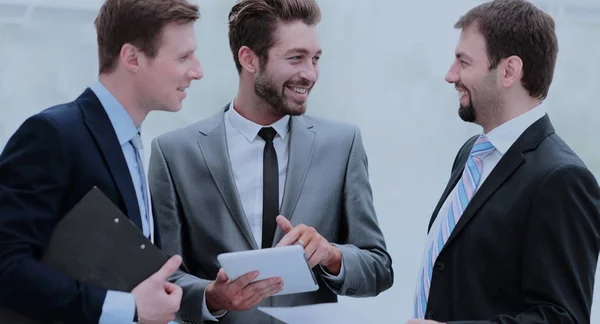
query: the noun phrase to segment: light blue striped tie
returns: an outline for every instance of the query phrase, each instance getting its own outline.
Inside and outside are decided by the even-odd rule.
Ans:
[[[436,259],[451,233],[475,192],[480,182],[483,164],[483,160],[493,152],[495,151],[495,147],[490,143],[486,136],[481,135],[475,143],[472,149],[461,178],[456,187],[451,193],[451,199],[447,214],[438,227],[438,231],[429,233],[430,236],[435,238],[428,247],[426,257],[421,270],[418,276],[418,284],[414,302],[414,318],[423,319],[426,312],[433,267]]]
[[[139,175],[141,184],[140,182],[141,201],[143,208],[140,208],[140,214],[142,225],[142,230],[147,238],[152,239],[151,235],[152,231],[150,228],[150,216],[151,211],[149,201],[149,194],[147,188],[146,177],[142,155],[143,155],[143,145],[140,133],[138,132],[130,141],[133,146],[135,151],[138,170]]]

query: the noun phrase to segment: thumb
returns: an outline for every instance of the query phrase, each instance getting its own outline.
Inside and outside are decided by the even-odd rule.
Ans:
[[[292,230],[293,228],[292,224],[290,223],[288,219],[280,215],[276,217],[276,221],[279,226],[283,231],[286,234]]]
[[[218,273],[215,282],[218,283],[224,283],[228,282],[229,279],[224,270],[224,269],[221,268]]]
[[[166,281],[180,266],[182,262],[181,256],[177,255],[173,255],[153,276],[156,278],[161,280],[162,281]]]
[[[181,287],[173,283],[169,282],[165,282],[163,283],[165,292],[170,295],[171,294],[181,289]]]
[[[179,304],[182,298],[182,288],[179,286],[175,284],[169,282],[165,282],[164,287],[165,291],[172,299],[177,300],[177,304]]]

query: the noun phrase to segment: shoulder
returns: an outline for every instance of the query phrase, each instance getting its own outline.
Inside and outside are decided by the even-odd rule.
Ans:
[[[531,156],[536,165],[539,165],[538,172],[547,179],[553,179],[557,177],[569,179],[573,180],[581,177],[586,178],[595,179],[592,173],[583,161],[565,141],[561,137],[556,134],[552,134],[542,141]]]
[[[324,118],[303,115],[305,116],[300,116],[294,117],[293,127],[300,127],[305,126],[315,133],[318,139],[321,144],[327,143],[331,145],[335,144],[339,145],[345,143],[352,145],[357,141],[362,143],[362,137],[360,129],[357,125],[346,122],[336,121]]]
[[[16,132],[15,135],[37,134],[42,137],[45,136],[59,136],[66,139],[71,134],[79,127],[75,127],[81,124],[82,120],[81,114],[76,103],[74,102],[60,104],[47,108],[25,119]]]
[[[217,114],[185,126],[172,130],[166,132],[156,137],[152,142],[153,151],[158,146],[164,152],[167,150],[177,152],[179,148],[188,146],[191,144],[196,143],[200,136],[204,136],[212,133],[223,125],[223,112],[221,111],[217,113]]]

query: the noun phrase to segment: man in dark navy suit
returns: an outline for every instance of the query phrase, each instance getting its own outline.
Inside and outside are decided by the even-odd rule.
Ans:
[[[600,188],[595,177],[581,159],[557,133],[552,124],[546,101],[552,82],[559,48],[553,18],[526,0],[494,0],[476,6],[458,19],[454,27],[461,30],[453,61],[446,75],[446,82],[453,84],[459,94],[458,116],[465,121],[481,126],[481,132],[465,142],[455,157],[448,182],[430,218],[414,300],[414,319],[406,324],[494,324],[590,323],[596,270],[600,251]]]
[[[180,266],[181,258],[175,255],[155,274],[144,281],[130,293],[108,291],[70,279],[47,266],[39,260],[56,224],[92,187],[97,186],[128,216],[151,241],[160,246],[159,233],[154,221],[143,164],[140,133],[142,122],[151,110],[178,111],[191,81],[202,78],[201,66],[194,54],[196,47],[193,25],[199,16],[198,7],[183,0],[107,0],[103,5],[95,22],[99,49],[99,80],[72,102],[51,107],[27,119],[9,140],[0,158],[0,306],[25,315],[43,320],[61,320],[67,323],[165,323],[173,319],[180,306],[182,289],[166,280]]]

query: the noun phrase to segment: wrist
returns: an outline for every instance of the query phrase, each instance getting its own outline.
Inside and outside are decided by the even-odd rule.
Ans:
[[[209,311],[212,312],[218,310],[218,306],[214,304],[213,291],[214,286],[214,282],[210,282],[206,287],[205,292],[206,305]]]
[[[329,260],[331,260],[326,264],[324,265],[328,272],[332,274],[338,276],[341,270],[341,265],[342,255],[340,250],[336,247],[332,245],[329,252],[330,256]]]

